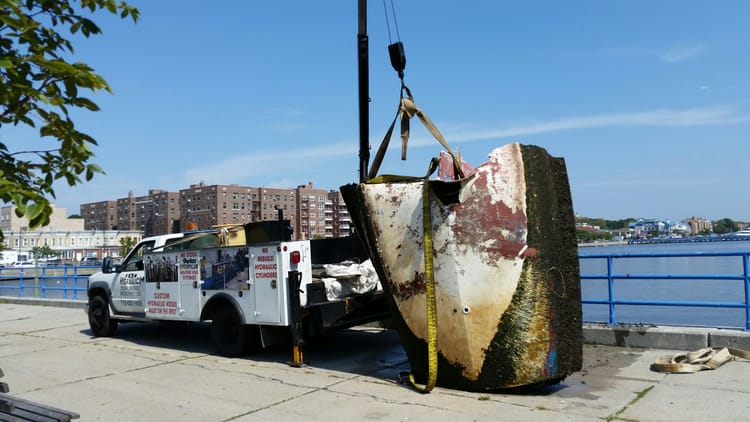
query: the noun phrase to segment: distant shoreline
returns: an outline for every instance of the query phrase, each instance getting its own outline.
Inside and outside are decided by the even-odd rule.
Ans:
[[[653,238],[639,239],[635,239],[616,241],[603,240],[594,242],[578,243],[578,247],[592,247],[609,246],[632,245],[655,244],[695,243],[712,242],[723,242],[746,241],[750,241],[750,236],[692,236],[690,237]]]
[[[612,246],[629,245],[628,241],[623,240],[621,241],[614,241],[602,240],[604,241],[579,243],[578,244],[579,247],[601,247]]]

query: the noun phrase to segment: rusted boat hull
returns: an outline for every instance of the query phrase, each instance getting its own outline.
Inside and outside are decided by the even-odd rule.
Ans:
[[[450,182],[430,182],[434,270],[437,310],[438,367],[437,385],[464,390],[481,391],[558,381],[582,367],[582,347],[580,282],[573,210],[565,165],[563,159],[551,157],[540,147],[511,144],[492,151],[489,161],[479,166],[466,179]],[[428,375],[426,295],[423,250],[422,181],[345,185],[341,190],[358,232],[369,250],[392,306],[395,322],[417,382],[425,382]],[[441,169],[451,167],[441,162]]]

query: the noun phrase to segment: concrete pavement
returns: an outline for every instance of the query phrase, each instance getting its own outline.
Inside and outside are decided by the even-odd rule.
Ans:
[[[419,394],[399,381],[399,373],[408,370],[408,362],[395,332],[373,328],[349,329],[336,336],[335,343],[312,345],[305,350],[305,368],[288,367],[292,352],[286,348],[267,350],[247,358],[229,359],[212,355],[207,325],[122,324],[115,338],[92,338],[85,315],[80,309],[0,303],[0,364],[12,395],[77,412],[83,421],[256,421],[357,421],[362,420],[407,421],[453,420],[458,421],[582,421],[621,420],[625,421],[748,420],[750,416],[750,362],[739,360],[712,371],[689,374],[661,374],[648,369],[658,355],[677,353],[685,349],[665,350],[585,344],[583,369],[556,386],[545,389],[510,393],[474,393],[438,388],[429,394]]]

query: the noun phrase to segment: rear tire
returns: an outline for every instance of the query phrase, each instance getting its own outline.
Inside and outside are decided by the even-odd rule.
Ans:
[[[234,308],[228,305],[225,305],[218,308],[212,317],[211,332],[214,345],[218,354],[228,357],[236,357],[241,356],[247,352],[249,331],[246,326],[242,325],[240,317]]]
[[[90,299],[89,304],[88,318],[91,331],[97,337],[111,337],[115,332],[118,325],[118,321],[111,318],[108,305],[107,300],[98,294]]]

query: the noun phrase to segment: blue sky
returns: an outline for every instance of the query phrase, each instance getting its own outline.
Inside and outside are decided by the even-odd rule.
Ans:
[[[538,145],[566,160],[576,214],[611,219],[638,217],[680,220],[692,216],[750,221],[750,196],[747,191],[750,168],[750,30],[750,1],[597,1],[541,2],[453,1],[395,2],[399,34],[407,55],[406,81],[416,100],[468,163],[479,165],[493,148],[513,142]],[[56,203],[76,214],[81,203],[124,197],[130,191],[143,196],[151,187],[177,191],[197,182],[289,188],[312,181],[317,188],[330,189],[358,180],[357,59],[356,53],[357,1],[157,1],[131,0],[142,11],[138,24],[101,14],[97,19],[105,34],[76,44],[76,59],[87,62],[108,80],[115,93],[94,95],[103,111],[76,114],[77,126],[99,140],[95,161],[108,173],[74,189],[59,185]],[[370,43],[370,136],[373,155],[396,110],[400,84],[387,56],[388,39],[383,2],[370,0],[368,28]],[[389,152],[382,173],[423,175],[430,157],[439,154],[440,146],[415,122],[407,162],[401,162],[397,149]],[[0,138],[21,143],[38,142],[32,134],[3,127]]]

